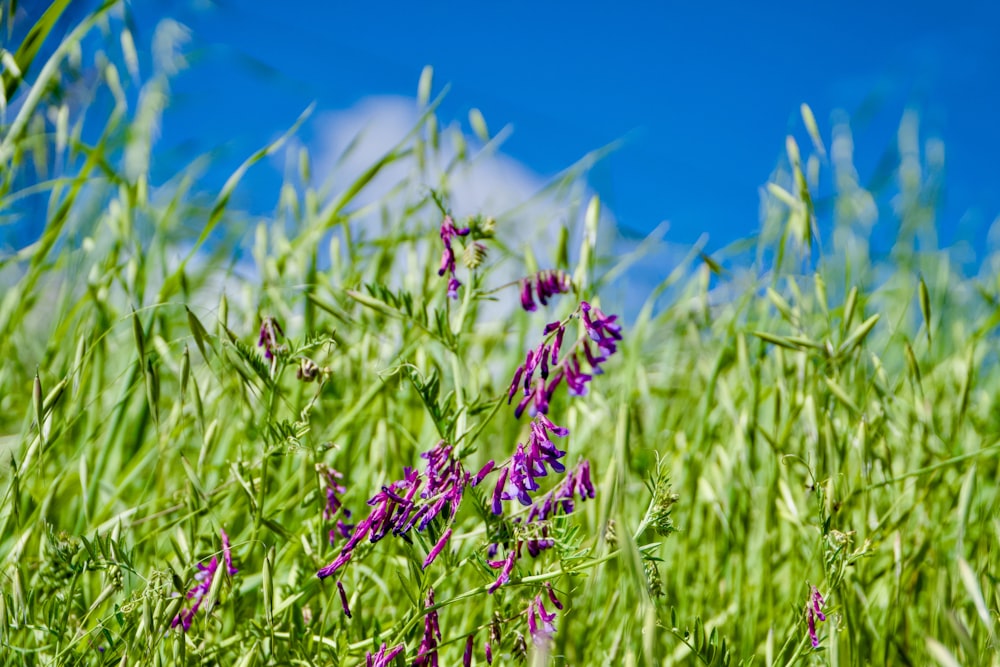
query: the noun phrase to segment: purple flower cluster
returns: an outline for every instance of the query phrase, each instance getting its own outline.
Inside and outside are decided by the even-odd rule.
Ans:
[[[826,616],[822,610],[825,605],[825,601],[816,586],[811,586],[811,591],[810,598],[806,605],[806,612],[809,636],[813,647],[817,648],[820,644],[816,629],[816,623],[826,621]]]
[[[424,618],[424,632],[416,659],[412,662],[413,667],[438,667],[438,656],[437,647],[442,638],[439,625],[438,614],[435,609],[427,613]],[[425,608],[434,608],[434,594],[433,589],[429,589],[426,599]]]
[[[344,538],[349,538],[355,526],[344,521],[351,518],[351,511],[344,506],[339,496],[345,493],[346,489],[341,482],[343,475],[338,471],[330,467],[322,466],[326,487],[326,505],[323,512],[323,519],[327,522],[336,518],[336,527],[328,532],[330,544],[334,544],[338,535]],[[338,517],[339,513],[343,518]]]
[[[471,229],[467,227],[460,229],[456,227],[453,219],[450,215],[446,215],[441,223],[439,235],[444,246],[438,275],[443,277],[446,273],[450,274],[448,285],[448,296],[453,299],[457,299],[457,291],[461,284],[455,275],[456,263],[456,257],[451,243],[455,237],[468,235]]]
[[[268,316],[263,319],[259,333],[258,347],[264,347],[264,356],[268,361],[274,358],[275,352],[280,351],[280,347],[277,341],[278,335],[284,337],[284,333],[280,325],[274,317]]]
[[[522,307],[525,311],[534,312],[537,308],[535,301],[536,296],[539,303],[543,306],[547,305],[548,299],[555,295],[569,292],[572,288],[572,281],[569,275],[563,271],[557,270],[542,270],[531,276],[519,280],[520,292],[520,299]]]
[[[529,632],[535,646],[549,647],[556,629],[554,623],[556,612],[548,612],[545,608],[541,595],[537,595],[530,603],[527,610]],[[555,608],[560,610],[564,607],[555,595],[551,585],[547,585],[547,591],[550,602]]]
[[[585,460],[579,464],[540,501],[531,506],[525,518],[515,517],[512,523],[526,527],[521,541],[531,557],[536,558],[545,550],[554,546],[555,542],[549,535],[549,519],[558,513],[569,514],[575,510],[574,498],[577,494],[582,502],[595,496],[595,489],[592,483],[589,461]],[[499,544],[493,543],[488,548],[487,553],[492,559],[499,550]]]
[[[530,425],[530,435],[526,444],[518,443],[517,448],[507,465],[502,468],[493,494],[492,507],[493,514],[502,514],[502,500],[518,499],[525,506],[531,505],[532,501],[529,492],[537,490],[539,486],[537,478],[548,475],[547,465],[557,472],[564,472],[565,466],[558,460],[565,456],[566,452],[558,449],[549,437],[549,432],[561,438],[569,434],[568,429],[556,425],[543,414],[538,414]]]
[[[366,667],[387,667],[391,665],[396,656],[400,654],[404,649],[406,645],[400,644],[388,650],[385,643],[382,643],[380,650],[373,655],[370,651],[366,655]]]
[[[448,509],[447,516],[453,519],[461,503],[465,486],[474,485],[476,480],[465,471],[458,459],[453,456],[453,447],[442,440],[434,449],[421,455],[427,462],[423,474],[412,468],[404,468],[404,478],[384,487],[367,502],[373,509],[368,517],[356,524],[352,533],[335,560],[317,572],[317,576],[322,579],[332,575],[350,560],[357,545],[365,538],[374,544],[390,533],[396,536],[405,536],[413,527],[419,532],[424,531],[432,520]],[[448,527],[430,550],[423,564],[424,568],[428,567],[442,551],[453,532]]]
[[[582,502],[595,497],[595,489],[591,479],[590,462],[584,459],[555,487],[540,502],[532,506],[528,513],[527,522],[545,521],[555,514],[559,509],[564,514],[570,514],[575,510],[574,498],[577,494]]]
[[[543,339],[537,348],[528,351],[525,362],[516,369],[508,394],[508,403],[512,402],[520,387],[524,395],[515,408],[515,415],[518,419],[527,408],[530,415],[548,413],[550,400],[560,383],[565,382],[571,395],[581,396],[586,393],[586,386],[593,376],[603,372],[601,366],[617,349],[617,342],[622,340],[621,327],[616,321],[617,315],[606,316],[600,309],[582,300],[577,310],[583,323],[586,334],[572,345],[568,353],[559,357],[569,320],[549,323],[543,331]],[[591,372],[584,372],[580,359],[581,351]]]
[[[182,609],[171,622],[171,627],[174,628],[180,625],[184,632],[188,631],[203,599],[208,593],[219,565],[218,558],[214,555],[208,565],[200,563],[196,564],[199,571],[195,574],[196,585],[186,593],[186,598],[195,602],[190,608]],[[233,565],[229,538],[225,531],[221,530],[222,551],[223,559],[229,575],[235,575],[239,570]]]

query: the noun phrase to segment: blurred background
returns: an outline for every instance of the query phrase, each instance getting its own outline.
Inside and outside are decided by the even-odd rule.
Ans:
[[[360,129],[385,140],[371,142],[369,161],[408,130],[417,117],[414,99],[422,67],[434,66],[434,94],[451,85],[438,115],[467,127],[469,109],[480,108],[493,135],[510,126],[498,156],[504,168],[485,172],[484,179],[504,179],[506,197],[529,196],[547,180],[595,148],[620,143],[588,172],[587,181],[626,233],[640,236],[668,220],[667,241],[684,245],[708,233],[710,250],[755,233],[761,225],[761,190],[784,158],[786,134],[808,146],[799,106],[808,103],[827,142],[835,125],[849,126],[858,182],[873,194],[879,210],[874,247],[890,248],[894,232],[891,209],[897,183],[899,127],[909,111],[920,150],[945,151],[934,189],[936,223],[942,244],[964,243],[963,262],[973,264],[1000,212],[1000,127],[994,118],[1000,99],[1000,4],[962,0],[951,2],[736,3],[640,2],[371,3],[178,0],[133,3],[121,19],[132,31],[140,57],[140,79],[147,79],[151,51],[176,48],[168,102],[159,124],[150,182],[164,182],[202,154],[211,158],[199,186],[214,193],[247,156],[286,130],[313,101],[317,107],[296,136],[313,152],[318,173],[333,166],[337,154]],[[274,160],[250,170],[237,193],[237,203],[253,215],[274,212],[285,165]],[[3,37],[9,50],[15,48],[49,3],[11,2]],[[824,168],[817,190],[817,223],[822,236],[833,223],[823,199],[831,193],[831,170]],[[71,1],[59,25],[64,32],[100,3]],[[32,232],[29,220],[4,230],[5,246]],[[58,28],[41,51],[43,58],[61,36]]]

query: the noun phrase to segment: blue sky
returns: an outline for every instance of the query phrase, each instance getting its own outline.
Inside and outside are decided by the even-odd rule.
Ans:
[[[341,3],[304,1],[280,4],[255,0],[246,2],[146,2],[132,8],[139,41],[147,40],[159,17],[172,16],[193,30],[187,52],[190,67],[175,79],[162,133],[163,174],[200,153],[215,149],[218,183],[247,155],[288,126],[312,100],[320,111],[345,109],[372,95],[413,95],[422,66],[434,65],[436,86],[452,85],[441,116],[464,120],[470,107],[480,107],[493,130],[510,123],[514,130],[503,151],[537,173],[550,176],[594,148],[624,137],[626,143],[592,173],[590,182],[625,227],[642,233],[669,219],[669,240],[686,244],[708,231],[714,248],[754,232],[759,225],[759,189],[780,159],[787,132],[806,140],[797,111],[803,101],[811,105],[827,138],[834,109],[850,113],[862,184],[872,178],[883,155],[891,150],[903,110],[919,110],[923,135],[943,138],[947,150],[945,203],[938,222],[945,239],[963,238],[980,244],[1000,210],[1000,126],[991,120],[1000,104],[1000,7],[984,2],[859,2],[816,3],[670,2]],[[245,203],[263,212],[274,205],[278,175],[264,168],[252,173],[251,184],[276,186],[247,188]]]

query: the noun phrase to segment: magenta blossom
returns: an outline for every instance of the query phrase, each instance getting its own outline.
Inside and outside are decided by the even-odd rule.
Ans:
[[[617,349],[617,343],[622,340],[621,327],[617,322],[617,316],[607,316],[598,308],[585,301],[581,301],[576,313],[569,318],[578,317],[583,322],[586,335],[575,341],[564,354],[562,348],[568,320],[549,323],[544,329],[542,342],[535,348],[528,351],[523,364],[516,369],[508,393],[508,403],[512,403],[514,396],[521,390],[522,397],[515,409],[515,417],[519,418],[527,410],[531,416],[547,413],[551,399],[556,389],[564,382],[570,395],[578,396],[586,394],[588,384],[595,375],[603,373],[602,365]]]
[[[536,478],[547,476],[549,468],[557,472],[564,472],[565,468],[560,459],[564,457],[566,452],[558,448],[549,437],[550,433],[558,437],[565,437],[569,433],[568,429],[556,425],[543,414],[538,414],[531,423],[529,437],[526,444],[519,443],[508,465],[502,469],[493,496],[493,510],[496,515],[503,512],[499,501],[516,499],[525,506],[531,505],[532,501],[529,493],[540,488]]]
[[[437,647],[442,638],[437,611],[434,607],[434,594],[433,589],[429,589],[426,597],[425,608],[431,609],[424,617],[424,633],[419,647],[417,656],[413,663],[413,667],[438,667],[438,656]]]
[[[585,460],[579,464],[554,488],[538,503],[532,506],[528,513],[527,522],[544,521],[560,511],[564,514],[571,514],[574,509],[574,497],[578,495],[581,501],[594,498],[596,493],[591,477],[590,465],[589,461]]]
[[[196,584],[186,594],[187,599],[195,601],[192,606],[181,610],[171,622],[171,627],[175,629],[179,624],[184,632],[188,631],[197,612],[204,598],[209,592],[219,564],[218,558],[214,555],[207,565],[200,563],[196,564],[198,571],[195,576]],[[221,530],[223,561],[226,565],[227,571],[230,575],[236,574],[239,570],[233,566],[229,538],[225,531]]]
[[[554,623],[557,613],[546,611],[541,595],[537,595],[530,603],[527,611],[529,632],[535,646],[550,647],[556,629]],[[550,599],[554,605],[557,601],[550,587],[549,591]]]
[[[509,581],[515,564],[519,556],[522,543],[519,540],[516,545],[509,550],[507,557],[503,560],[487,560],[488,565],[492,568],[501,570],[496,580],[488,589],[488,594],[493,594],[501,586]]]
[[[547,305],[548,299],[555,295],[569,292],[573,286],[570,276],[562,270],[542,270],[531,276],[519,280],[520,290],[520,299],[523,310],[534,312],[537,308],[535,301],[536,296],[539,303],[543,306]]]
[[[335,520],[335,528],[329,531],[329,541],[331,545],[335,543],[338,536],[345,538],[349,538],[355,526],[343,520],[351,518],[351,511],[343,506],[340,496],[346,492],[346,488],[341,482],[343,475],[333,468],[320,464],[316,467],[324,474],[326,489],[326,504],[323,511],[323,520],[328,521]]]
[[[258,347],[264,347],[264,355],[267,360],[273,359],[275,353],[280,347],[277,341],[279,335],[284,337],[284,333],[280,325],[274,317],[269,316],[263,318],[259,333]]]
[[[825,601],[816,586],[811,586],[810,598],[805,609],[807,618],[808,630],[809,635],[813,648],[819,647],[819,640],[816,629],[816,623],[826,621],[826,616],[823,611],[825,605]]]
[[[426,461],[423,472],[412,468],[404,468],[404,478],[382,487],[367,503],[372,509],[367,518],[358,522],[335,560],[317,572],[320,579],[331,576],[350,561],[354,549],[365,539],[372,543],[377,542],[390,534],[406,539],[410,529],[423,532],[436,517],[445,515],[449,525],[457,513],[463,498],[465,488],[472,484],[473,479],[454,455],[454,448],[442,440],[431,450],[421,455]],[[444,549],[453,532],[447,526],[423,563],[426,569]]]
[[[438,271],[439,277],[449,273],[448,292],[449,298],[457,299],[457,291],[461,284],[455,275],[456,265],[456,257],[451,243],[456,237],[469,235],[470,231],[468,227],[460,229],[456,227],[453,219],[450,215],[446,215],[441,224],[439,234],[444,247],[443,249],[440,267]]]
[[[374,654],[368,652],[366,656],[366,667],[387,667],[391,664],[395,657],[401,653],[405,649],[405,645],[400,644],[388,650],[385,643],[382,643],[381,648]]]

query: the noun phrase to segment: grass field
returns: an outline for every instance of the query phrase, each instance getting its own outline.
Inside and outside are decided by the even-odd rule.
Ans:
[[[444,664],[493,664],[650,665],[1000,665],[996,625],[1000,603],[1000,370],[996,353],[1000,284],[989,256],[979,277],[967,277],[934,239],[935,151],[921,145],[913,116],[900,129],[895,211],[898,240],[888,257],[869,251],[873,202],[851,165],[846,125],[824,130],[803,108],[802,147],[789,138],[787,161],[768,188],[762,229],[752,240],[710,253],[698,246],[646,295],[608,255],[599,201],[565,200],[567,210],[586,210],[552,245],[526,245],[515,213],[457,211],[449,229],[449,177],[477,152],[441,157],[429,69],[418,88],[424,115],[410,136],[352,183],[313,187],[308,156],[275,196],[275,215],[259,224],[232,204],[243,169],[214,194],[198,189],[197,164],[167,183],[149,183],[158,110],[168,90],[165,69],[139,85],[127,76],[131,40],[111,39],[100,57],[79,45],[106,26],[123,29],[110,4],[70,32],[48,62],[35,61],[30,41],[4,55],[5,114],[0,127],[0,217],[12,225],[30,202],[45,201],[35,241],[0,255],[0,567],[0,662],[6,665],[268,665]],[[837,190],[825,232],[817,237],[812,196],[819,171],[831,171]],[[381,171],[403,164],[407,175],[382,206],[355,203]],[[95,99],[111,99],[110,113],[71,105],[59,94],[89,71]],[[646,305],[626,321],[609,295],[623,293]],[[244,168],[283,153],[285,137],[247,158]],[[505,276],[532,279],[533,297]],[[471,125],[490,149],[488,131],[476,116]],[[542,354],[552,367],[539,390]],[[531,415],[547,403],[548,426]],[[35,27],[43,38],[53,17]]]

